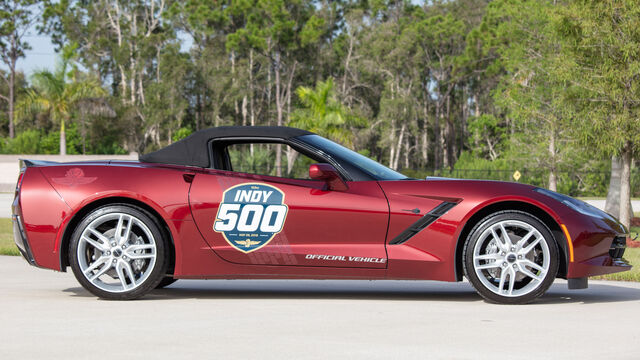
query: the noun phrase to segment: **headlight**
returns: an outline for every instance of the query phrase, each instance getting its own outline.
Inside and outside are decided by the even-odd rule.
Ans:
[[[612,216],[605,212],[583,201],[579,200],[573,198],[556,192],[541,188],[537,188],[533,190],[550,197],[564,204],[574,210],[580,213],[591,217],[602,218],[610,219],[615,220]]]

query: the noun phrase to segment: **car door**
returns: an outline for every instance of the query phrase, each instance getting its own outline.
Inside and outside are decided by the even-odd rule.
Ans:
[[[279,176],[271,175],[278,172],[273,167],[263,170],[263,165],[271,161],[275,144],[254,144],[245,142],[243,151],[229,151],[221,158],[232,170],[208,170],[195,176],[190,191],[190,204],[195,222],[206,241],[213,251],[227,261],[242,264],[376,268],[385,268],[387,261],[385,243],[389,214],[388,202],[376,181],[360,181],[348,182],[348,189],[343,191],[328,190],[325,182],[301,178],[304,169],[308,174],[308,164],[323,160],[300,154],[291,156],[293,150],[285,144],[280,144],[283,149],[287,169],[283,168]],[[266,146],[272,147],[268,152],[258,149]],[[225,150],[237,144],[225,144]]]

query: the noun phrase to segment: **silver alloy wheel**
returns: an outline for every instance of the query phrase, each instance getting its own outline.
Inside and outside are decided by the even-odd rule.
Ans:
[[[536,228],[525,222],[517,220],[503,220],[492,225],[483,231],[474,247],[473,256],[473,264],[475,273],[486,288],[496,294],[508,297],[516,297],[528,294],[535,290],[541,285],[549,271],[551,257],[548,242]]]
[[[150,229],[137,217],[124,213],[110,213],[101,216],[92,221],[84,228],[79,240],[77,251],[77,257],[81,272],[88,281],[99,289],[114,293],[120,293],[130,291],[143,284],[153,271],[157,259],[156,241]]]

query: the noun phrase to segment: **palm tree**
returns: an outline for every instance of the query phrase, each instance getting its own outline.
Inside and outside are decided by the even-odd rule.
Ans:
[[[22,116],[45,113],[53,123],[59,123],[60,129],[60,155],[66,155],[65,123],[71,120],[72,113],[76,110],[82,110],[83,113],[87,112],[85,107],[93,102],[88,99],[99,99],[106,95],[106,91],[102,87],[96,78],[78,79],[78,71],[67,72],[69,65],[69,57],[65,56],[58,63],[54,72],[43,70],[35,72],[31,78],[34,89],[28,90],[27,94],[17,105],[17,114]],[[114,115],[112,109],[107,105],[106,115]],[[106,102],[102,100],[93,103],[100,103],[100,108],[104,109]]]
[[[335,96],[333,91],[334,83],[333,78],[328,78],[326,81],[317,83],[314,89],[302,86],[297,88],[296,92],[303,107],[293,112],[290,120],[289,125],[317,133],[349,146],[353,145],[353,134],[350,127],[361,126],[366,126],[366,120],[353,114],[350,110],[338,101]]]

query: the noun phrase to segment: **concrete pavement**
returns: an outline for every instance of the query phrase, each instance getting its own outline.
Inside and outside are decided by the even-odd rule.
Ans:
[[[0,193],[0,218],[10,218],[11,216],[11,205],[13,201],[14,197],[14,193]]]
[[[522,359],[540,358],[571,359],[600,358],[637,359],[640,352],[638,329],[640,322],[640,283],[592,281],[588,290],[568,291],[564,281],[557,281],[548,294],[535,304],[523,306],[490,305],[482,301],[468,283],[446,283],[418,281],[390,281],[214,280],[207,281],[181,280],[165,290],[157,290],[142,300],[125,302],[98,300],[80,287],[71,273],[59,273],[30,267],[22,258],[0,256],[0,359],[159,358],[284,359],[376,359],[458,359],[499,358]]]

